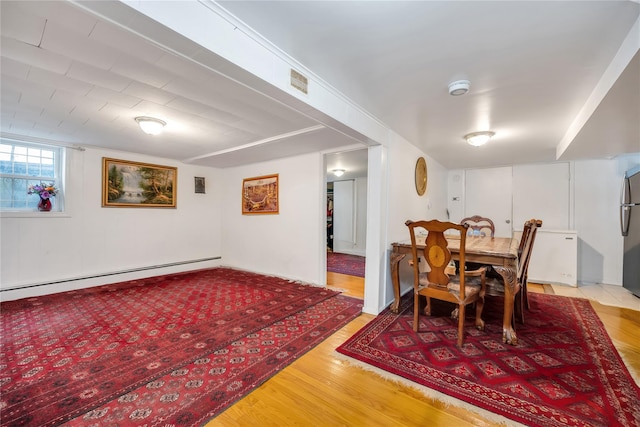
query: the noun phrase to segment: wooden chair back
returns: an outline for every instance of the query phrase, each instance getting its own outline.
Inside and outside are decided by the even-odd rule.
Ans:
[[[523,247],[523,253],[519,255],[519,271],[518,280],[520,280],[523,303],[529,309],[529,304],[527,294],[528,269],[532,254],[533,248],[537,233],[538,228],[542,227],[543,221],[538,219],[532,219],[529,231],[528,242],[529,247],[527,253]]]
[[[443,222],[436,220],[408,221],[404,224],[409,228],[411,240],[412,263],[414,274],[414,319],[413,330],[417,333],[419,322],[419,296],[426,296],[427,303],[424,313],[431,316],[431,298],[454,303],[458,308],[454,311],[458,321],[458,333],[457,346],[462,347],[464,336],[465,306],[476,303],[475,325],[479,329],[484,329],[484,323],[481,317],[483,308],[486,283],[486,268],[473,271],[466,271],[465,266],[467,230],[469,226],[450,222]],[[459,274],[449,267],[452,256],[448,246],[447,236],[460,239],[458,258],[460,263]],[[426,272],[420,271],[420,260],[423,256],[430,269]],[[427,233],[425,238],[422,231]],[[469,283],[465,280],[468,275]]]
[[[518,279],[523,278],[527,271],[530,258],[537,231],[542,225],[542,221],[534,218],[525,222],[522,235],[519,246],[518,251],[519,266],[518,271]]]
[[[481,230],[489,230],[491,239],[495,237],[495,226],[492,220],[488,218],[476,215],[462,219],[460,222],[461,225],[467,224],[469,227],[468,235],[474,235],[474,236],[478,234],[483,237],[486,236],[486,232]]]
[[[458,233],[460,240],[460,261],[463,266],[465,257],[464,250],[466,242],[466,238],[467,226],[462,225],[449,222],[442,222],[437,220],[423,221],[407,221],[406,224],[409,229],[411,238],[414,274],[414,278],[416,283],[421,272],[418,258],[423,257],[429,266],[430,270],[426,274],[430,283],[446,288],[449,282],[449,276],[447,272],[451,257],[445,232],[454,230],[453,237],[458,238]],[[427,233],[423,248],[419,250],[419,239],[418,234],[423,230]],[[461,286],[464,286],[464,271],[461,272]]]

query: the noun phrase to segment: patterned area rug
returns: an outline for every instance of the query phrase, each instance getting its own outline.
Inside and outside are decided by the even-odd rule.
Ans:
[[[361,277],[365,277],[365,257],[361,256],[340,253],[328,252],[327,255],[327,271],[337,273]]]
[[[485,309],[486,331],[476,331],[470,314],[463,349],[456,348],[457,323],[448,316],[452,307],[442,304],[432,318],[421,314],[419,334],[413,333],[413,294],[403,297],[399,316],[386,310],[336,350],[341,353],[463,401],[527,425],[546,426],[640,426],[640,391],[614,347],[601,322],[587,300],[530,293],[532,311],[528,312],[525,325],[517,324],[518,346],[511,346],[502,344],[501,319],[502,309],[500,299],[488,297]]]
[[[2,425],[113,425],[196,425],[214,416],[361,313],[361,302],[322,288],[225,268],[158,277],[47,296],[2,303],[1,322],[4,346],[0,362]]]

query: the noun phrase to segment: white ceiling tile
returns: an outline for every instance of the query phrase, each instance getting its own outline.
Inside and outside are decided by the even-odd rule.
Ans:
[[[78,95],[85,95],[92,89],[93,85],[67,76],[51,72],[34,66],[30,68],[28,75],[28,80],[63,90],[70,93]]]
[[[125,29],[117,27],[112,24],[101,21],[99,21],[91,33],[90,38],[116,49],[130,56],[145,62],[153,63],[159,60],[167,52],[163,49],[158,47],[154,44],[133,34]]]
[[[138,104],[141,100],[139,98],[105,88],[96,86],[94,86],[91,91],[87,95],[87,97],[106,101],[110,103],[125,107],[131,108]]]
[[[128,115],[130,111],[128,108],[124,108],[121,106],[109,103],[100,108],[96,117],[105,122],[114,122],[120,117]]]
[[[37,84],[29,84],[21,87],[21,94],[20,103],[25,105],[32,106],[36,107],[45,105],[49,103],[49,101],[55,90],[55,89],[41,85]]]
[[[59,90],[55,89],[49,101],[46,105],[42,105],[46,109],[52,109],[54,108],[66,115],[76,107],[77,103],[77,99],[82,97],[63,90]]]
[[[106,70],[110,69],[121,54],[115,49],[93,40],[86,36],[69,29],[70,28],[54,22],[47,25],[41,45],[43,49],[68,57],[76,61],[90,64],[94,67]]]
[[[146,99],[160,105],[164,105],[176,98],[176,95],[154,87],[139,82],[133,81],[123,92],[123,93],[143,99]]]
[[[156,21],[140,14],[136,14],[132,19],[130,23],[130,28],[135,28],[137,33],[142,35],[160,45],[165,46],[169,49],[183,54],[189,56],[200,50],[200,46],[192,41],[168,28],[158,24]],[[169,2],[163,2],[168,4]]]
[[[68,115],[56,110],[52,110],[45,108],[40,117],[38,121],[38,126],[49,128],[54,128],[58,126]]]
[[[185,77],[188,76],[189,80],[196,83],[215,85],[219,83],[224,85],[224,83],[236,86],[226,78],[215,72],[197,63],[190,61],[171,53],[167,53],[153,64],[176,75]]]
[[[99,111],[107,105],[107,101],[100,99],[95,99],[88,96],[80,97],[75,99],[76,103],[76,107],[73,109],[75,110],[91,112]]]
[[[204,118],[218,122],[223,123],[227,123],[231,125],[243,119],[242,117],[213,107],[207,107],[209,108],[200,114]]]
[[[67,73],[68,76],[75,79],[98,86],[107,88],[117,92],[122,92],[131,82],[131,80],[107,71],[82,63],[74,62]]]
[[[82,36],[87,37],[95,26],[97,19],[96,17],[87,13],[71,1],[49,0],[33,1],[35,0],[29,0],[25,1],[20,1],[24,7],[28,7],[32,14],[46,18],[49,23],[65,26]],[[24,5],[25,2],[29,5]]]
[[[21,43],[15,40],[3,36],[0,40],[2,48],[2,57],[10,58],[19,62],[30,65],[49,70],[59,74],[64,74],[70,68],[72,61],[68,58],[27,44]]]
[[[82,125],[81,123],[77,123],[72,120],[69,119],[71,118],[67,118],[67,119],[61,122],[57,127],[58,130],[62,133],[71,135],[75,133]]]
[[[30,66],[21,62],[8,58],[2,58],[2,61],[0,63],[0,69],[2,70],[2,74],[14,77],[21,79],[26,79],[29,73]]]
[[[0,4],[0,23],[3,35],[34,46],[38,46],[42,37],[46,21],[43,17],[34,15],[21,6],[20,2],[14,1],[2,1]]]
[[[170,102],[166,104],[167,107],[181,111],[191,114],[197,115],[201,115],[210,108],[210,107],[199,102],[188,99],[181,97],[176,97]]]
[[[2,103],[2,107],[0,110],[4,110],[12,107],[12,104],[19,102],[21,92],[18,88],[10,87],[4,87],[3,85],[0,97]]]
[[[173,73],[160,69],[146,62],[141,61],[128,55],[122,55],[116,60],[115,64],[111,67],[110,71],[133,80],[158,88],[162,88],[164,86],[176,77]]]

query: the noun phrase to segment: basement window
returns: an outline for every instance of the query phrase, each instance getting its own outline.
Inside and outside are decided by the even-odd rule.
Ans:
[[[11,140],[2,138],[0,142],[0,211],[9,211],[27,212],[38,210],[39,196],[27,194],[29,186],[42,183],[55,185],[59,190],[57,194],[53,199],[53,211],[61,212],[63,203],[62,172],[62,163],[64,148],[58,146]]]

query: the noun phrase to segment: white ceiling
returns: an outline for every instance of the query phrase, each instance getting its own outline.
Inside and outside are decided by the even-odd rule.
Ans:
[[[630,1],[529,2],[350,1],[324,2],[224,1],[219,4],[406,139],[449,168],[478,167],[555,161],[558,146],[568,145],[561,160],[597,158],[640,152],[640,56],[639,3]],[[81,2],[82,8],[65,1],[1,1],[1,130],[4,136],[16,135],[86,146],[91,145],[175,159],[189,163],[226,167],[352,145],[357,141],[320,123],[304,110],[297,111],[256,90],[263,81],[250,88],[224,76],[239,72],[234,65],[118,2]],[[161,136],[150,137],[139,131],[133,117],[144,115],[158,117],[169,123]],[[482,148],[469,147],[462,139],[463,134],[487,128],[496,132],[495,139]],[[447,94],[447,83],[462,78],[471,80],[471,92],[458,98]],[[108,21],[84,8],[109,16]],[[635,22],[637,34],[628,35]]]

